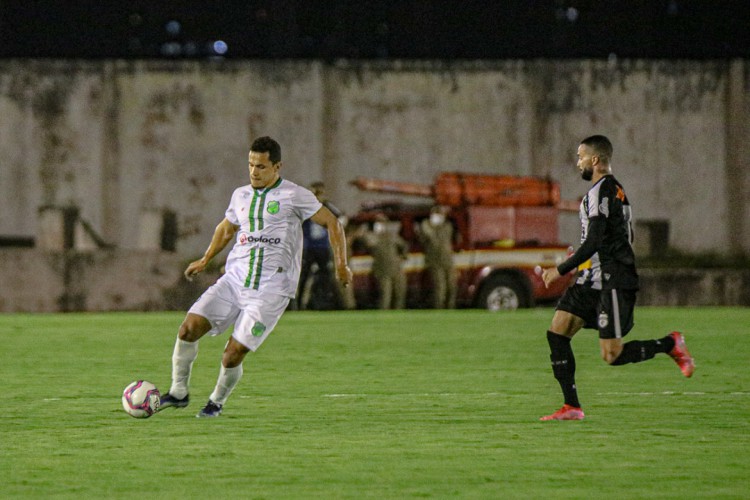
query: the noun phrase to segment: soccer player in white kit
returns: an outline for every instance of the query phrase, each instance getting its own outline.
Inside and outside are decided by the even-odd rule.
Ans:
[[[235,189],[224,218],[216,228],[209,246],[202,258],[189,264],[184,273],[188,279],[203,271],[214,256],[223,250],[236,236],[236,240],[227,258],[225,274],[193,304],[180,327],[172,358],[172,384],[168,393],[162,396],[160,409],[186,407],[189,402],[189,381],[192,365],[198,354],[198,341],[204,334],[219,335],[234,323],[234,331],[225,348],[217,383],[204,408],[198,413],[197,417],[217,417],[243,373],[242,362],[249,351],[255,352],[272,331],[296,292],[300,273],[303,241],[302,224],[308,218],[327,229],[334,259],[336,277],[345,287],[351,283],[352,273],[348,266],[344,230],[335,215],[318,201],[311,191],[280,177],[281,151],[279,144],[269,136],[254,140],[249,153],[250,184]]]

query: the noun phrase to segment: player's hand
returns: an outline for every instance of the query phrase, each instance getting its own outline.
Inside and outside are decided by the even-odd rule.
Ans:
[[[552,283],[561,277],[556,267],[547,268],[542,271],[542,279],[545,285],[545,288],[549,288]]]
[[[205,259],[200,259],[190,263],[186,269],[183,274],[188,281],[192,281],[193,277],[198,274],[204,271],[208,263],[203,260]]]
[[[349,266],[345,265],[336,269],[336,279],[345,287],[349,287],[353,280],[353,274]]]

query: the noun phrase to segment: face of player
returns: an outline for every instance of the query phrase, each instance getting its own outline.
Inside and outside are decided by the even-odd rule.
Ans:
[[[270,160],[268,152],[262,152],[249,151],[249,174],[252,187],[256,189],[264,188],[272,186],[279,179],[279,170],[281,166],[281,161],[274,164]]]
[[[593,151],[587,146],[582,144],[578,146],[577,157],[577,166],[583,180],[588,181],[592,180],[594,172],[593,159]]]

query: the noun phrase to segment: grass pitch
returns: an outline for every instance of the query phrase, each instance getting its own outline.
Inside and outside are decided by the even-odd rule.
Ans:
[[[0,370],[3,385],[0,466],[1,497],[120,498],[137,496],[235,498],[747,498],[750,490],[750,384],[748,377],[750,310],[737,308],[638,308],[632,339],[647,339],[681,329],[698,364],[694,378],[685,380],[672,360],[663,355],[645,364],[610,367],[600,361],[595,331],[582,331],[572,343],[577,357],[579,393],[588,418],[581,422],[540,422],[536,419],[562,405],[558,387],[550,371],[545,334],[553,310],[539,309],[497,314],[482,311],[288,312],[262,348],[245,361],[245,375],[218,420],[194,418],[213,388],[226,336],[202,339],[192,378],[190,407],[166,411],[143,421],[125,415],[120,404],[121,390],[134,379],[148,379],[164,391],[169,389],[172,347],[182,313],[124,314],[0,315]]]

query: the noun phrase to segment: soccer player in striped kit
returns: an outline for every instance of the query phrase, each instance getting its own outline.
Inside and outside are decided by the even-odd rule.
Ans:
[[[249,168],[250,184],[235,189],[223,220],[217,226],[210,243],[202,258],[190,263],[183,274],[189,279],[203,271],[211,260],[233,240],[233,245],[225,265],[226,273],[193,304],[180,327],[172,358],[172,384],[168,393],[161,397],[161,409],[186,407],[189,402],[189,380],[193,363],[198,353],[198,340],[206,334],[218,335],[234,324],[234,330],[224,350],[217,383],[204,408],[198,413],[197,417],[217,417],[243,373],[243,360],[248,352],[257,350],[274,328],[296,292],[300,275],[303,240],[302,224],[307,218],[327,229],[333,253],[336,278],[346,287],[351,283],[352,273],[348,266],[344,231],[336,216],[318,200],[312,192],[280,176],[281,148],[271,137],[260,137],[252,143],[249,154]]]
[[[614,148],[608,138],[599,134],[583,139],[578,148],[578,168],[583,179],[591,182],[592,186],[582,201],[579,212],[582,229],[581,245],[575,253],[558,266],[543,270],[542,277],[546,286],[575,269],[579,270],[576,281],[566,292],[557,305],[547,337],[551,352],[550,357],[554,376],[559,382],[564,398],[564,407],[540,420],[583,420],[584,413],[579,402],[575,380],[575,360],[571,346],[571,338],[582,328],[598,329],[602,357],[609,365],[622,365],[650,360],[658,353],[665,353],[672,357],[687,378],[694,372],[694,362],[688,351],[681,333],[675,332],[656,340],[622,342],[633,326],[633,313],[638,287],[638,277],[632,245],[632,217],[631,206],[622,186],[613,176],[610,164]]]

